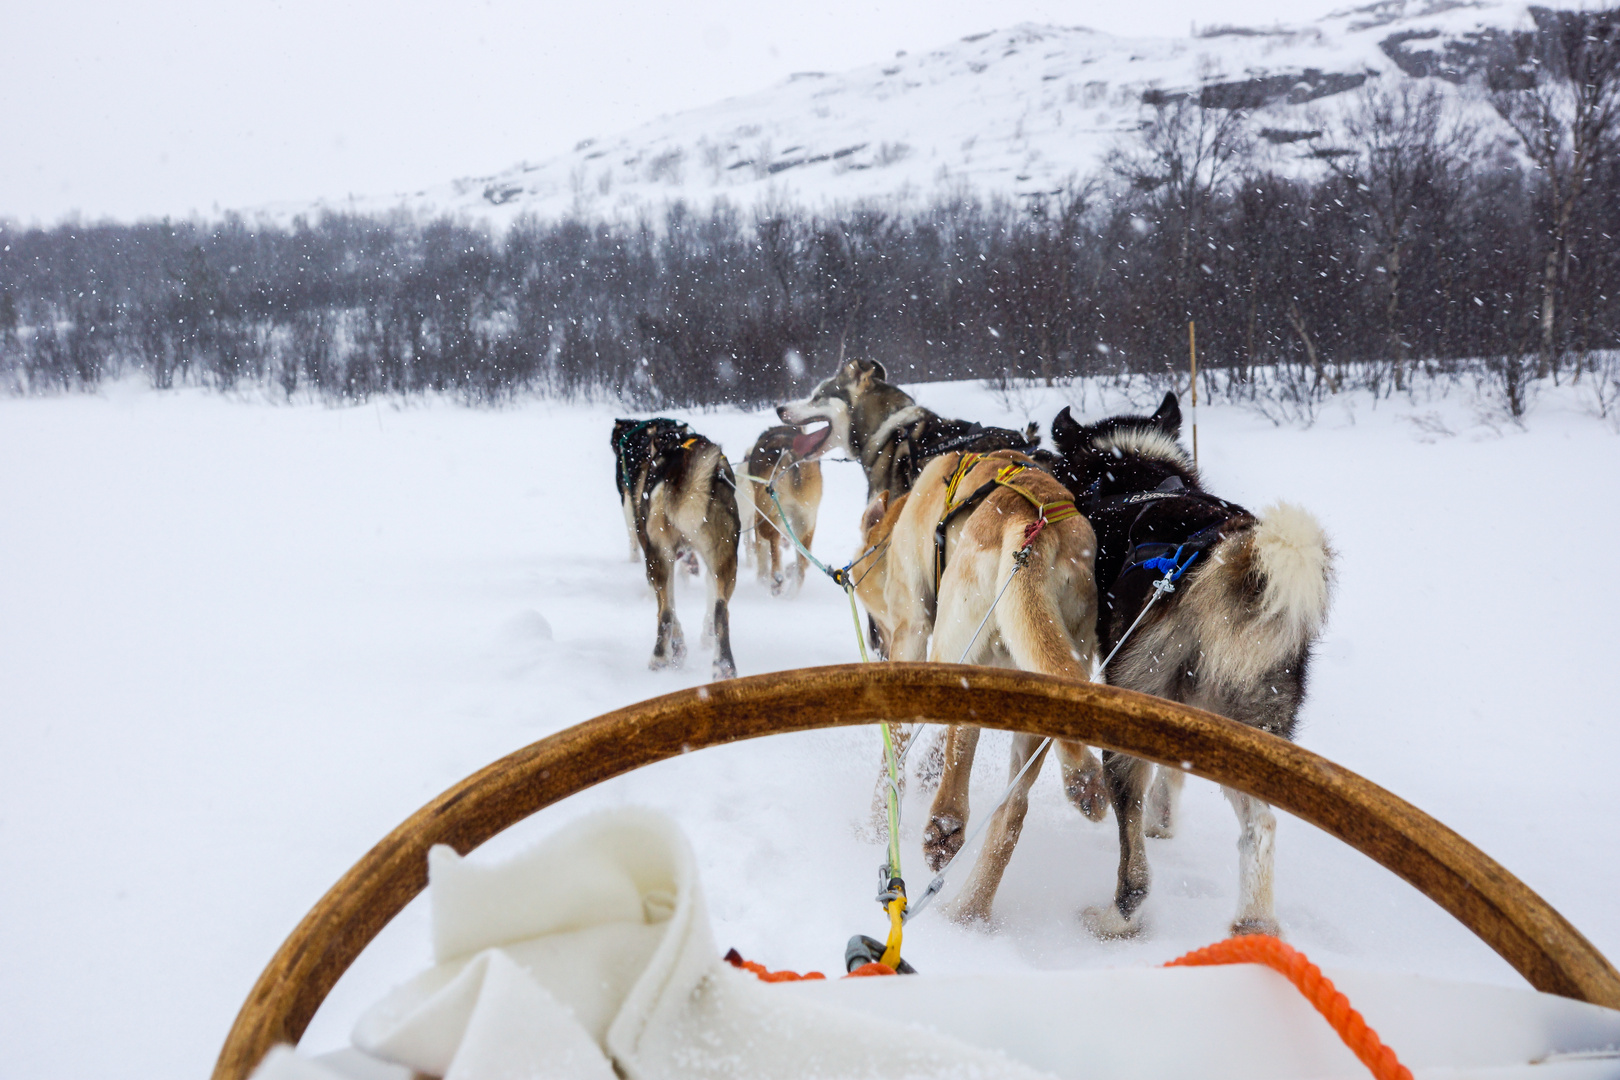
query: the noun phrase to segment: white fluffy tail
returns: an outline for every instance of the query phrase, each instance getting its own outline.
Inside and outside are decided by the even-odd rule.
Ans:
[[[1282,618],[1292,633],[1303,639],[1316,637],[1326,618],[1334,580],[1333,553],[1323,528],[1309,512],[1290,503],[1278,502],[1261,511],[1252,539],[1252,554],[1263,581],[1259,605],[1264,616]]]

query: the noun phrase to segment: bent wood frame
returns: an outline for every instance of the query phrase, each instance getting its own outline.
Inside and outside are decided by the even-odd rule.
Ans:
[[[1339,838],[1406,880],[1468,927],[1539,990],[1620,1009],[1620,973],[1572,925],[1521,881],[1452,830],[1375,784],[1289,742],[1216,715],[1132,691],[1006,669],[918,663],[885,663],[814,668],[742,678],[669,694],[599,716],[519,750],[458,783],[418,811],[375,846],[319,901],[278,950],[241,1008],[216,1065],[214,1080],[244,1080],[274,1043],[296,1042],[333,985],[375,935],[427,884],[427,850],[442,842],[464,853],[545,806],[605,780],[688,751],[776,733],[893,721],[962,723],[1071,739],[1174,766],[1261,798]]]

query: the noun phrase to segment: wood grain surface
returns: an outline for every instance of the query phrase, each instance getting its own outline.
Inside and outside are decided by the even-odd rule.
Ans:
[[[1405,879],[1468,927],[1539,990],[1620,1009],[1620,974],[1571,924],[1519,880],[1452,830],[1372,782],[1294,744],[1210,713],[1127,690],[1005,669],[935,664],[884,663],[813,668],[735,679],[662,696],[600,716],[521,749],[469,777],[430,802],[383,839],[322,897],[281,946],[249,994],[226,1040],[214,1072],[215,1080],[244,1080],[273,1044],[296,1042],[328,992],[369,941],[427,884],[427,850],[440,842],[465,853],[541,808],[602,781],[688,751],[776,733],[893,721],[959,722],[1071,739],[1169,764],[1257,796],[1341,839]]]

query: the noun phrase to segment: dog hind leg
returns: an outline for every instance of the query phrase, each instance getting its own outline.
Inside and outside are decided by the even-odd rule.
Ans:
[[[643,544],[647,577],[654,590],[657,600],[657,636],[649,667],[652,671],[681,666],[685,658],[686,650],[683,634],[673,607],[672,580],[674,569],[673,552],[654,543],[643,534]]]
[[[1179,769],[1161,765],[1155,768],[1155,774],[1147,796],[1145,835],[1151,838],[1172,838],[1182,789],[1185,782],[1185,773]]]
[[[949,725],[943,740],[943,765],[938,790],[931,805],[923,843],[925,857],[931,869],[938,873],[959,851],[965,838],[964,830],[969,810],[969,783],[980,732],[979,727],[966,725]]]
[[[1039,773],[1046,751],[1039,736],[1018,733],[1013,736],[1011,759],[1009,765],[1009,781],[1036,754],[1036,759],[1016,785],[1005,803],[996,811],[987,830],[984,844],[962,891],[944,910],[948,916],[960,922],[988,921],[994,897],[1019,837],[1028,809],[1028,795]]]
[[[792,595],[797,595],[802,588],[809,565],[808,558],[801,552],[795,551],[795,559],[793,576],[789,584]],[[813,520],[807,524],[801,520],[798,526],[800,538],[806,550],[812,550],[815,530],[815,526]]]
[[[779,536],[775,536],[773,531],[774,541],[770,549],[770,560],[769,574],[771,595],[776,596],[782,596],[784,589],[784,575],[782,567],[782,548],[785,543],[790,543]],[[786,522],[785,515],[778,514],[775,520],[778,528],[785,528]]]
[[[1036,547],[1027,569],[1013,576],[993,619],[1010,656],[1020,669],[1087,681],[1094,646],[1089,629],[1094,619],[1095,604],[1083,604],[1066,619],[1056,596],[1062,591],[1051,570],[1053,543],[1050,539]],[[1081,743],[1059,742],[1058,751],[1064,790],[1071,803],[1094,823],[1107,815],[1107,785],[1101,760],[1090,748]],[[1002,574],[1011,574],[1014,567],[1011,548],[1002,560]],[[1078,640],[1071,636],[1067,627],[1075,622],[1082,628]]]
[[[708,572],[709,621],[712,627],[714,645],[713,678],[718,679],[734,678],[736,674],[729,629],[729,602],[733,595],[736,583],[740,526],[734,501],[724,497],[727,493],[720,484],[713,486],[719,498],[711,496],[710,510],[702,527],[704,559]]]
[[[629,559],[633,562],[643,555],[636,524],[634,504],[631,493],[627,491],[621,497],[621,503],[629,541]]]
[[[1223,786],[1223,793],[1232,805],[1239,821],[1239,907],[1231,931],[1233,935],[1258,934],[1280,935],[1280,927],[1274,912],[1274,846],[1276,819],[1269,805],[1251,796]]]
[[[1089,931],[1099,938],[1133,937],[1141,929],[1140,906],[1148,894],[1151,876],[1146,857],[1143,823],[1143,807],[1150,767],[1146,761],[1110,751],[1104,751],[1104,763],[1119,831],[1120,856],[1115,902],[1107,908],[1089,908],[1082,912],[1082,919]]]
[[[913,772],[920,790],[927,793],[936,791],[941,781],[945,766],[945,734],[938,726],[919,723],[915,727],[913,738],[921,742],[914,750],[912,756],[915,762]]]
[[[774,534],[761,514],[756,511],[753,517],[753,528],[747,545],[753,559],[756,579],[761,585],[767,584],[769,579],[769,544],[774,541]]]

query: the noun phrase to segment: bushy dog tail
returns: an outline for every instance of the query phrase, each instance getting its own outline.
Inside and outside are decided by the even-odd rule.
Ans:
[[[1258,586],[1257,616],[1281,622],[1287,636],[1303,640],[1315,638],[1326,620],[1334,580],[1333,553],[1323,528],[1309,512],[1290,503],[1278,502],[1263,510],[1249,539],[1250,569],[1249,580]]]

